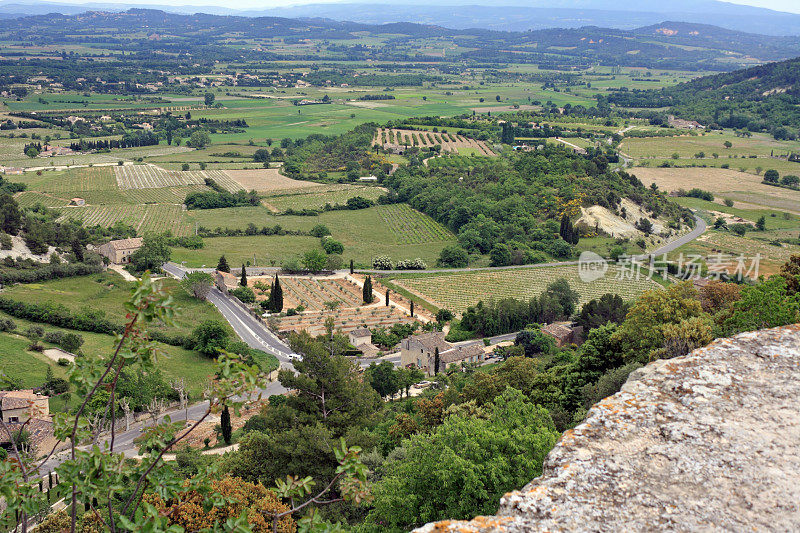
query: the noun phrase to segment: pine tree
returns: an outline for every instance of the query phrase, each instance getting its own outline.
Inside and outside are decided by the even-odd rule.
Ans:
[[[247,286],[248,281],[247,278],[246,269],[245,264],[242,264],[241,274],[240,283],[241,286]]]
[[[219,260],[217,267],[217,270],[221,272],[230,273],[230,268],[224,255],[222,255]]]
[[[220,421],[222,436],[225,443],[229,445],[231,442],[232,433],[232,429],[230,415],[229,410],[227,406],[225,406],[222,411]]]
[[[367,276],[364,282],[362,293],[364,303],[372,303],[374,299],[373,293],[371,276]]]
[[[434,375],[438,374],[440,369],[440,359],[439,348],[435,346],[434,359]]]

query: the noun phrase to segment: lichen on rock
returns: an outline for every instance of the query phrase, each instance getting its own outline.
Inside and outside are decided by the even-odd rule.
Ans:
[[[620,392],[594,405],[581,425],[565,433],[545,461],[543,475],[520,490],[504,495],[497,516],[435,523],[419,528],[417,532],[532,531],[800,531],[800,324],[748,333],[720,340],[680,358],[655,361],[633,373]]]

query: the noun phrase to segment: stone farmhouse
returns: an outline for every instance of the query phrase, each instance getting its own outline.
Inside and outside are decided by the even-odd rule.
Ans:
[[[555,339],[557,347],[562,347],[574,344],[580,345],[583,341],[583,327],[579,326],[575,326],[570,322],[555,322],[542,327],[541,332]]]
[[[239,286],[240,278],[230,273],[217,270],[214,275],[216,287],[222,292],[226,294],[231,290],[235,289]]]
[[[429,376],[435,374],[435,354],[438,347],[441,371],[451,364],[468,363],[479,363],[485,361],[485,353],[483,347],[477,344],[456,347],[445,340],[445,333],[437,331],[411,336],[401,342],[401,366],[406,367],[414,366],[422,370]]]
[[[0,391],[0,417],[7,423],[24,423],[32,416],[36,418],[43,418],[49,417],[49,401],[47,396],[34,393],[33,390],[28,389],[26,390]]]
[[[348,333],[348,339],[351,345],[352,345],[360,351],[364,357],[376,357],[380,351],[372,342],[372,332],[366,327],[361,327],[353,330]]]
[[[677,118],[673,115],[668,115],[668,121],[669,125],[675,128],[680,129],[688,129],[692,130],[699,129],[705,129],[705,127],[696,121],[693,121],[682,119]]]
[[[6,427],[0,427],[0,446],[8,450],[12,449],[11,434],[23,428],[30,434],[30,441],[37,455],[52,448],[56,443],[49,411],[49,400],[47,396],[38,394],[31,390],[0,391],[0,415]]]
[[[348,339],[351,344],[357,348],[365,344],[370,344],[372,340],[372,335],[369,329],[365,327],[361,328],[358,328],[349,332]]]
[[[113,264],[123,264],[131,262],[131,257],[142,245],[143,239],[139,237],[134,238],[114,240],[97,247],[97,252],[108,259]]]

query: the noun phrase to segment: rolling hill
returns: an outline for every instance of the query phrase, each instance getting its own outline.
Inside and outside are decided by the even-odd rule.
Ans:
[[[736,71],[698,78],[682,84],[656,91],[619,91],[608,98],[610,102],[621,106],[659,108],[669,107],[675,115],[696,120],[704,124],[735,128],[746,128],[752,131],[771,131],[778,139],[796,135],[800,124],[800,57],[788,60],[770,63]]]

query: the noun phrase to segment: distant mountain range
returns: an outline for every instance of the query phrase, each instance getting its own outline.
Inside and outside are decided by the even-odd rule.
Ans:
[[[254,17],[269,16],[297,18],[310,17],[373,24],[384,24],[394,22],[412,22],[436,25],[456,29],[477,28],[507,31],[525,31],[535,29],[593,26],[622,29],[632,29],[655,24],[665,20],[694,23],[711,24],[728,29],[768,35],[800,35],[800,14],[784,13],[763,8],[733,4],[714,0],[676,0],[669,2],[654,0],[623,0],[612,2],[608,0],[533,0],[523,2],[519,0],[504,0],[502,6],[483,0],[467,0],[470,5],[462,5],[464,0],[437,1],[435,5],[418,0],[405,1],[401,6],[394,2],[375,0],[370,3],[338,3],[308,4],[259,10],[238,10],[217,6],[188,6],[148,5],[144,7],[176,13],[200,13]],[[122,11],[129,8],[131,4],[94,2],[83,4],[74,4],[28,0],[0,0],[0,17],[5,18],[53,13],[74,14],[90,11]]]
[[[800,39],[793,37],[761,35],[731,30],[709,25],[680,22],[663,22],[630,30],[586,26],[578,28],[554,28],[514,32],[485,29],[455,29],[434,25],[400,22],[377,25],[320,18],[253,17],[225,15],[172,13],[151,9],[130,9],[124,12],[86,12],[74,15],[46,14],[0,20],[0,29],[8,41],[35,43],[39,45],[101,44],[105,48],[143,54],[143,60],[153,53],[191,54],[197,58],[220,61],[285,60],[299,56],[278,50],[265,50],[252,46],[231,46],[230,38],[243,39],[282,38],[294,43],[312,36],[319,42],[316,52],[301,57],[312,60],[322,57],[350,61],[424,61],[432,59],[423,52],[430,38],[443,38],[456,45],[458,51],[441,57],[442,62],[465,61],[484,64],[517,63],[535,63],[550,69],[575,70],[594,65],[624,66],[697,71],[729,71],[744,66],[800,56]],[[375,47],[348,42],[366,35],[380,35],[384,45]],[[12,55],[23,55],[22,51],[7,51]]]

